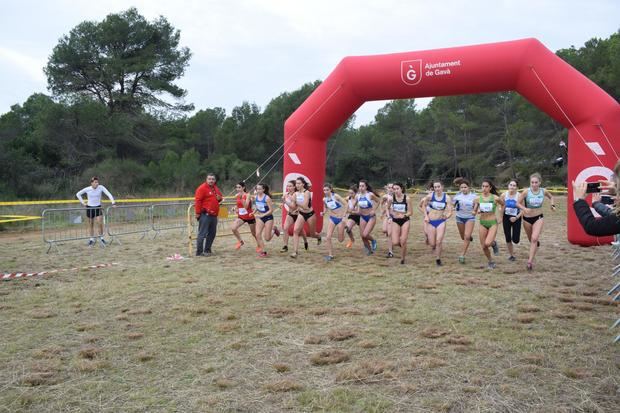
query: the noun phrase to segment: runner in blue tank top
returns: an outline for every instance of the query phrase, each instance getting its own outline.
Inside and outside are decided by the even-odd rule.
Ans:
[[[257,218],[255,231],[256,233],[257,247],[256,251],[260,257],[266,257],[267,253],[265,250],[265,243],[271,240],[274,234],[278,237],[280,234],[278,228],[274,226],[274,219],[273,215],[274,209],[273,202],[269,190],[269,186],[263,183],[256,184],[255,195],[251,197],[256,209],[253,215]]]
[[[510,254],[508,259],[511,261],[516,261],[514,250],[514,246],[520,242],[520,234],[523,211],[518,208],[519,199],[518,184],[515,179],[509,181],[508,186],[508,191],[504,192],[501,197],[504,201],[505,205],[500,213],[506,242]]]
[[[325,183],[323,189],[324,196],[323,200],[328,218],[328,227],[326,235],[326,242],[329,255],[325,256],[326,261],[330,261],[334,259],[333,250],[332,237],[335,230],[338,230],[337,235],[338,241],[342,243],[345,237],[345,228],[344,221],[346,214],[346,201],[338,194],[334,193],[332,185],[328,183]]]
[[[376,241],[371,234],[376,222],[376,209],[380,200],[369,184],[366,180],[360,180],[358,186],[358,193],[356,196],[357,211],[360,216],[360,236],[364,244],[367,255],[371,255],[376,250],[377,246]]]
[[[424,221],[430,224],[427,228],[429,243],[435,256],[437,266],[442,266],[441,256],[446,227],[445,221],[450,218],[452,214],[451,198],[444,191],[443,184],[436,179],[433,183],[433,192],[426,196],[423,201],[421,210],[424,215]]]
[[[543,229],[544,222],[542,208],[545,196],[551,201],[551,209],[555,212],[555,205],[553,196],[543,188],[540,187],[542,180],[540,173],[535,173],[530,176],[530,187],[522,191],[519,198],[518,206],[523,212],[523,223],[526,234],[530,242],[530,248],[527,266],[528,271],[533,271],[533,264],[539,245],[539,239]]]
[[[471,191],[471,185],[468,179],[462,178],[458,178],[454,180],[454,184],[459,188],[459,192],[452,198],[452,204],[454,205],[456,212],[456,221],[460,236],[463,241],[463,245],[460,256],[458,258],[460,263],[464,265],[466,254],[470,245],[473,240],[472,236],[475,224],[475,216],[473,213],[474,204],[477,197],[478,196]]]

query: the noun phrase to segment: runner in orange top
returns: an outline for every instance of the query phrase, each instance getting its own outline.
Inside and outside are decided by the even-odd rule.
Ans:
[[[242,181],[237,184],[235,188],[237,192],[236,199],[236,207],[237,217],[234,222],[231,229],[237,240],[235,247],[238,251],[244,244],[239,232],[239,228],[246,223],[249,225],[252,236],[256,239],[255,226],[256,221],[252,209],[250,196],[246,191],[246,185],[244,181]]]

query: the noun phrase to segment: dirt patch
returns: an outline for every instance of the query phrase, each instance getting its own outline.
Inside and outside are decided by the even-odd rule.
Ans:
[[[324,336],[315,335],[311,335],[304,338],[304,344],[308,344],[313,345],[325,343],[324,342],[328,339]]]
[[[351,366],[341,369],[336,376],[336,381],[341,382],[350,382],[369,383],[378,382],[387,379],[392,379],[396,377],[396,368],[394,363],[378,359],[376,360],[366,360]]]
[[[275,363],[273,366],[273,367],[277,372],[282,373],[290,371],[290,366],[284,363]]]
[[[326,349],[312,355],[310,358],[311,363],[315,365],[327,365],[340,363],[349,360],[349,355],[347,352],[337,349]]]
[[[283,392],[298,391],[303,389],[303,386],[298,382],[292,379],[282,379],[284,380],[279,380],[267,383],[263,386],[267,391],[274,392]]]
[[[436,327],[426,327],[421,333],[422,337],[433,339],[436,339],[445,336],[449,334],[449,331],[447,330]]]
[[[467,346],[472,344],[473,340],[470,338],[466,336],[460,335],[456,335],[451,337],[447,338],[446,343],[450,344],[457,345]]]
[[[528,324],[533,322],[537,319],[536,318],[535,316],[531,314],[526,313],[524,314],[518,314],[516,318],[516,319],[519,323]]]
[[[542,311],[540,309],[540,308],[534,305],[530,305],[524,304],[523,305],[519,305],[517,308],[518,312],[525,313],[533,313]]]
[[[282,307],[274,307],[276,308],[272,308],[268,309],[268,314],[275,318],[281,318],[290,315],[294,313],[294,310],[290,308]]]
[[[328,331],[327,336],[328,336],[330,340],[337,341],[341,341],[348,340],[348,339],[356,337],[356,333],[353,330],[344,328],[344,329],[339,328],[335,328]]]
[[[100,348],[93,346],[86,346],[81,348],[78,352],[78,356],[81,358],[86,359],[94,359],[99,356],[102,351],[101,348]]]

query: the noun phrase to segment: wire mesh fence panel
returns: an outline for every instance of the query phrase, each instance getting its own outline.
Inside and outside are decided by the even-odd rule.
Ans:
[[[42,213],[41,226],[43,239],[45,243],[49,244],[48,253],[53,245],[64,242],[88,239],[95,235],[99,235],[99,224],[97,221],[93,222],[93,231],[92,235],[86,208],[56,208],[52,209],[45,209]],[[101,219],[101,225],[105,225],[103,216]]]
[[[175,202],[173,203],[169,203],[153,204],[151,207],[152,229],[155,233],[154,237],[162,231],[178,229],[181,233],[187,231],[187,209],[192,206],[192,203],[186,202]]]
[[[118,241],[120,236],[132,234],[142,234],[142,238],[152,229],[151,218],[151,205],[125,205],[123,206],[111,206],[107,207],[105,216],[106,222],[107,232],[113,241]]]

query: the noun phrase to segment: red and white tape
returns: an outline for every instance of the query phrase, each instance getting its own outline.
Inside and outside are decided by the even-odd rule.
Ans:
[[[2,273],[0,277],[1,280],[9,280],[37,276],[48,275],[66,271],[73,271],[93,269],[109,267],[119,264],[115,263],[106,263],[104,264],[99,264],[82,267],[78,267],[58,269],[53,270],[36,272],[28,273],[24,272],[8,273]]]

